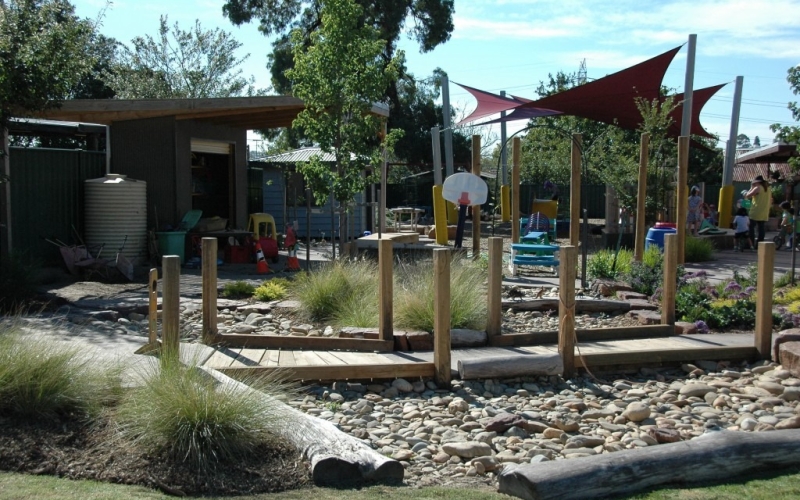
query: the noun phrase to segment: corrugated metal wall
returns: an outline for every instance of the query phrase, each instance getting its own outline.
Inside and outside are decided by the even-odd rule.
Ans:
[[[43,238],[56,239],[72,244],[78,242],[73,226],[82,236],[84,224],[84,180],[102,177],[105,173],[105,152],[92,152],[56,149],[11,148],[10,158],[12,229],[12,251],[26,253],[43,264],[57,264],[63,261],[57,248],[43,240]]]
[[[298,225],[298,237],[304,238],[308,233],[306,223],[307,208],[287,206],[287,212],[284,216],[284,197],[285,182],[282,170],[264,162],[250,162],[250,168],[263,168],[263,212],[271,214],[274,218],[279,232],[284,232],[287,224],[297,219]],[[310,235],[314,238],[320,238],[324,234],[329,240],[331,232],[330,202],[322,206],[312,208]],[[351,218],[351,224],[354,224],[354,230],[355,236],[360,236],[366,229],[366,211],[364,206],[357,206],[355,213]],[[364,195],[357,195],[356,200],[357,205],[363,203]],[[334,222],[338,237],[338,214]]]

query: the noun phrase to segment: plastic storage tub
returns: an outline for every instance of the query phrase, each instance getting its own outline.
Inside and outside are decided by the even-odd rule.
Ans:
[[[667,234],[674,234],[678,231],[673,227],[666,227],[660,228],[654,227],[649,229],[646,237],[645,248],[646,249],[653,245],[657,245],[662,251],[664,247],[664,236]]]
[[[159,252],[161,256],[168,255],[178,255],[182,266],[185,261],[185,238],[187,233],[184,231],[171,231],[169,232],[157,232],[158,246]]]

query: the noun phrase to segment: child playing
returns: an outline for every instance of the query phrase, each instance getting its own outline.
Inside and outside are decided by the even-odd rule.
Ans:
[[[737,211],[732,223],[732,225],[735,231],[735,244],[734,251],[743,251],[745,247],[750,248],[752,243],[748,240],[749,227],[750,221],[745,208],[740,207]]]
[[[792,246],[794,221],[794,209],[790,205],[789,201],[784,201],[779,204],[779,206],[782,210],[782,216],[780,226],[782,233],[788,235],[788,243],[786,248],[791,250]]]

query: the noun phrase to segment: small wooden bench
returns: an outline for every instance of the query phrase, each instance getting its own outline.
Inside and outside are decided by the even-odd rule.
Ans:
[[[517,244],[512,244],[511,257],[509,265],[509,269],[512,276],[516,276],[516,266],[538,266],[551,267],[556,274],[558,270],[559,262],[556,258],[555,254],[559,251],[560,247],[556,245],[542,244],[528,244],[521,243]]]

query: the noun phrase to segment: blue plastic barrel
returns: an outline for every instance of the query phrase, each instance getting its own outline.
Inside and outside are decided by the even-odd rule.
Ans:
[[[678,231],[674,228],[656,228],[654,227],[649,229],[646,237],[645,248],[646,249],[653,245],[657,245],[663,252],[664,244],[664,236],[667,234],[673,234]]]

